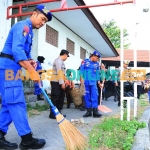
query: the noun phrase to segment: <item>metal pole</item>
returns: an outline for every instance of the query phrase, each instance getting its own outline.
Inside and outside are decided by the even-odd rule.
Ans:
[[[53,12],[64,11],[69,10],[73,10],[86,8],[97,7],[106,6],[115,5],[122,4],[120,5],[131,3],[133,3],[133,0],[129,0],[131,1],[116,2],[108,3],[101,4],[91,5],[77,6],[68,8],[58,9],[54,9],[50,11]]]
[[[127,121],[130,121],[130,103],[131,97],[128,97],[127,100],[127,112],[128,110],[127,115]]]
[[[43,3],[55,2],[59,2],[62,0],[38,0],[40,1],[30,2],[20,4],[12,5],[14,6],[9,6],[8,9],[13,8],[19,8],[20,6],[25,7],[23,6],[28,6],[35,5]]]
[[[17,23],[17,16],[15,19],[15,23]]]
[[[22,7],[28,6],[35,5],[43,3],[54,2],[59,2],[62,0],[40,0],[36,2],[31,2],[20,4],[15,5],[7,7],[7,19],[12,18],[18,17],[31,15],[32,13],[33,12],[24,13],[23,15],[22,11]],[[14,9],[12,8],[19,8],[19,13],[14,15],[9,15],[10,11],[10,9]]]
[[[99,60],[100,66],[102,64],[102,60],[100,56],[100,62]]]
[[[135,80],[134,85],[134,118],[138,117],[137,116],[137,83]],[[137,22],[135,25],[135,34],[134,47],[134,69],[138,68],[137,67],[137,53],[136,44],[136,40],[137,34],[136,36],[137,32],[136,30]]]
[[[122,4],[120,5],[131,3],[133,3],[133,0],[129,0],[131,1],[116,2],[102,4],[90,5],[78,6],[65,8],[53,9],[49,11],[52,12],[56,12],[65,11],[72,10],[81,9],[88,8],[97,7],[106,6],[115,5]],[[13,6],[9,6],[7,10],[7,11],[11,8],[17,8],[21,5],[22,6],[26,6],[38,4],[43,3],[47,3],[48,1],[51,2],[56,2],[61,0],[47,0],[47,2],[43,0],[44,1],[40,0],[42,1],[34,2],[30,2],[22,4],[15,5]],[[25,13],[21,14],[8,15],[8,11],[7,14],[7,19],[16,17],[16,16],[18,17],[23,16],[27,16],[32,14],[32,12]]]
[[[124,47],[123,43],[124,45],[123,41],[123,14],[122,14],[123,12],[122,13],[123,6],[121,3],[121,12],[120,12],[122,15],[119,15],[122,17],[121,20],[120,34],[121,44],[120,59],[121,57],[120,61],[121,65],[121,78],[122,76],[123,70],[124,70],[123,67],[124,51]],[[123,103],[124,92],[123,87],[124,89],[123,84],[123,78],[122,78],[120,80],[121,85],[120,86],[121,95],[120,99],[121,105],[120,110],[121,108],[121,120],[123,120],[123,116],[124,112]]]

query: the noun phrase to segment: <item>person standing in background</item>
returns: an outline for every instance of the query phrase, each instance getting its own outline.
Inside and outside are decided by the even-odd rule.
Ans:
[[[89,59],[84,59],[81,64],[80,68],[81,78],[81,84],[84,84],[86,92],[84,97],[85,101],[85,103],[87,111],[85,115],[82,116],[84,117],[88,117],[92,116],[92,110],[93,112],[93,117],[100,117],[103,115],[99,114],[99,113],[97,109],[98,107],[98,98],[97,81],[99,86],[100,84],[100,70],[98,60],[100,57],[100,53],[96,50],[95,50]]]
[[[117,95],[118,89],[118,84],[120,84],[120,72],[118,66],[115,66],[115,69],[113,73],[112,78],[114,82],[114,100],[116,103],[118,99],[118,95],[117,97],[118,93]],[[120,92],[120,91],[119,90],[119,92]]]
[[[120,86],[120,80],[117,80],[121,77],[118,78],[118,75],[121,76],[120,71],[119,69],[119,73],[117,70],[118,73],[116,73],[115,82],[116,89],[117,93],[116,91],[118,98],[118,106],[122,105],[121,104],[121,102],[120,99],[121,101],[120,92],[121,92],[120,89],[121,91]],[[124,70],[128,71],[128,66],[130,62],[131,61],[125,60],[123,62],[123,70],[126,71]],[[123,103],[124,107],[126,107],[127,101],[128,100],[124,100]],[[124,86],[125,88],[125,83],[128,81],[124,82],[123,88]],[[127,77],[128,78],[131,76],[128,74]]]
[[[38,56],[37,59],[37,63],[36,61],[37,64],[36,71],[40,71],[38,72],[40,76],[43,72],[41,63],[44,63],[45,58],[42,56]],[[41,88],[40,88],[38,83],[34,83],[34,95],[37,95],[37,100],[43,100],[45,99],[41,97],[41,92],[42,94]],[[41,80],[41,84],[43,87],[43,83]],[[45,72],[45,71],[44,70],[44,72]]]
[[[65,67],[64,61],[69,57],[69,53],[68,51],[63,49],[62,51],[61,49],[60,56],[56,59],[55,60],[53,64],[53,69],[52,80],[50,81],[51,87],[51,96],[52,104],[53,102],[54,106],[56,106],[60,113],[63,108],[65,94],[65,90],[66,86],[65,81],[66,80],[65,75],[66,74],[65,71],[66,68]],[[53,119],[57,119],[56,118],[53,113],[53,112],[50,111],[50,113],[49,118]],[[65,115],[64,116],[65,118]]]

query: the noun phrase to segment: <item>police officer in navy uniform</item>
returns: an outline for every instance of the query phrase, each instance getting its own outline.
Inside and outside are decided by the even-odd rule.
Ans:
[[[120,92],[121,88],[120,90],[121,87],[120,82],[120,75],[121,77],[120,69],[116,72],[115,76],[116,74],[115,79],[115,84],[117,92],[118,102],[118,106],[122,105],[121,104],[121,99],[120,94],[121,90]],[[125,74],[125,78],[126,76],[127,78],[131,75],[129,70],[129,72],[128,72],[129,68],[128,70],[128,66],[130,62],[129,60],[124,60],[123,63],[123,72],[125,70],[129,73],[127,73],[127,77]],[[123,107],[126,108],[127,102],[127,100],[124,100],[123,103]],[[124,87],[126,83],[129,84],[126,82],[124,82],[123,88],[124,88],[126,87]],[[125,93],[125,89],[124,90],[124,95]],[[124,96],[125,98],[125,95]]]
[[[64,62],[69,56],[69,52],[67,50],[63,49],[62,49],[58,58],[55,59],[53,65],[53,73],[51,83],[50,81],[51,87],[51,96],[52,104],[53,102],[54,106],[56,106],[60,113],[63,108],[65,94],[65,90],[66,86],[65,81],[67,81],[65,76],[66,72],[66,70]],[[53,113],[53,112],[50,111],[50,113],[49,118],[53,119],[57,119],[56,118]],[[66,115],[63,116],[66,117]]]
[[[31,77],[35,82],[39,82],[40,79],[38,74],[35,70],[35,66],[36,62],[31,58],[31,48],[33,36],[32,30],[41,28],[44,24],[52,19],[52,15],[46,7],[42,5],[37,5],[31,16],[31,17],[19,22],[12,26],[9,33],[4,46],[0,55],[0,92],[2,95],[2,106],[0,112],[0,149],[17,149],[18,145],[15,143],[11,143],[5,140],[5,136],[7,133],[10,124],[13,122],[18,133],[21,138],[20,149],[40,149],[45,145],[46,141],[42,139],[33,138],[31,129],[29,125],[26,107],[26,102],[23,91],[23,86],[21,78],[16,78],[16,75],[21,68],[22,67],[28,71]],[[11,77],[7,76],[8,71],[9,72]],[[14,79],[12,76],[13,73]]]
[[[42,72],[45,72],[45,70],[42,70],[42,66],[41,63],[44,63],[45,58],[42,56],[38,56],[37,59],[36,65],[37,63],[36,71],[38,71],[41,76]],[[38,83],[34,83],[34,95],[37,95],[37,100],[43,100],[45,99],[41,97],[41,92],[42,94],[41,88],[40,88]],[[43,85],[43,83],[41,80],[41,85]]]
[[[92,109],[93,111],[93,117],[100,117],[103,115],[99,114],[99,113],[97,109],[98,105],[98,95],[97,82],[100,87],[100,70],[98,60],[100,57],[100,53],[96,50],[95,50],[89,59],[84,59],[81,64],[80,68],[81,78],[81,84],[84,84],[86,92],[84,97],[87,111],[85,115],[83,115],[83,117],[87,117],[92,116]]]

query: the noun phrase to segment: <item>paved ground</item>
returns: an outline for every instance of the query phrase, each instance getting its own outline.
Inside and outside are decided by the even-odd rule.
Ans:
[[[43,150],[65,150],[65,145],[58,126],[56,120],[48,119],[49,111],[44,111],[46,112],[43,112],[39,115],[37,115],[29,117],[29,122],[33,132],[34,136],[35,137],[42,138],[46,139],[47,142]],[[82,117],[85,112],[86,111],[81,111],[77,109],[75,109],[73,105],[72,105],[70,109],[66,109],[66,106],[64,106],[62,113],[67,115],[66,119],[69,120],[73,119],[77,119],[82,118]],[[84,120],[86,124],[83,126],[78,127],[78,128],[83,134],[87,135],[89,130],[93,127],[95,123],[97,123],[101,122],[102,118],[98,118],[88,117],[89,118],[84,118]],[[115,114],[119,112],[120,111],[120,107],[117,106],[117,102],[115,102],[113,101],[113,97],[112,97],[107,100],[109,101],[103,101],[103,105],[105,105],[113,110],[113,112],[111,113],[103,114],[103,116],[106,116]],[[9,130],[8,134],[6,136],[7,140],[12,141],[10,142],[15,142],[19,144],[21,139],[20,138],[17,133],[15,128],[13,124],[11,124]],[[147,129],[146,128],[144,134],[147,134],[144,136],[144,140],[147,139],[148,139]],[[137,149],[133,148],[132,150],[145,150],[143,149]],[[133,107],[133,102],[131,102],[131,107]],[[138,148],[138,144],[134,144],[137,146]]]
[[[34,135],[34,137],[42,138],[46,139],[46,143],[47,142],[44,148],[42,149],[47,150],[65,150],[65,145],[58,126],[56,120],[48,119],[49,111],[44,111],[46,112],[42,112],[41,115],[36,115],[29,117],[29,122]],[[77,119],[82,118],[83,114],[85,114],[86,111],[80,111],[79,109],[75,109],[73,103],[70,109],[66,109],[66,106],[64,106],[62,113],[67,115],[66,119],[70,121],[72,119]],[[101,122],[102,119],[90,117],[86,118],[84,118],[84,120],[86,124],[83,126],[78,126],[79,130],[84,134],[86,135],[88,134],[88,130],[90,130],[92,126],[94,126],[95,123]],[[16,130],[13,124],[11,124],[7,136],[6,134],[6,139],[12,142],[15,142],[19,144],[21,139],[20,138],[18,135]],[[115,102],[113,101],[113,97],[112,97],[107,100],[109,101],[103,101],[103,104],[112,109],[114,111],[111,113],[103,114],[103,116],[112,115],[118,112],[119,112],[120,108],[117,106],[117,102]]]

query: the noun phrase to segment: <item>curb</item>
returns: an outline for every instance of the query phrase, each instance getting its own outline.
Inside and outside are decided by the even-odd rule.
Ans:
[[[149,130],[148,125],[150,117],[150,106],[148,106],[142,115],[139,121],[142,122],[146,122],[147,126],[148,127],[143,128],[138,130],[134,138],[134,142],[132,147],[131,150],[150,150],[150,145]]]

